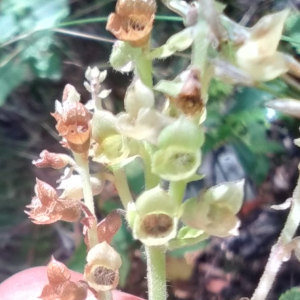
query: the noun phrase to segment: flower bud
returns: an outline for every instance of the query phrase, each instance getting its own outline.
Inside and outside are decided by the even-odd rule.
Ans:
[[[173,200],[168,194],[168,193],[159,187],[156,187],[141,194],[134,205],[134,203],[129,204],[128,208],[127,219],[130,226],[133,230],[133,236],[138,239],[147,246],[163,245],[176,236],[178,219],[178,209]]]
[[[84,271],[84,277],[87,282],[89,286],[97,292],[104,291],[108,291],[114,289],[118,285],[119,277],[119,269],[122,263],[120,255],[105,241],[94,246],[88,253],[87,256],[87,264]]]
[[[63,104],[66,103],[67,103],[68,106],[71,103],[75,103],[80,101],[80,94],[76,91],[75,87],[70,84],[67,84],[64,89],[63,91],[62,100]]]
[[[40,159],[36,160],[32,162],[36,167],[40,168],[44,168],[48,167],[56,169],[61,169],[68,165],[71,161],[70,157],[68,155],[64,154],[53,153],[46,151],[48,150],[43,150],[40,154]]]
[[[184,223],[190,227],[203,230],[207,233],[211,235],[222,237],[228,236],[235,228],[239,223],[236,214],[240,209],[242,205],[244,192],[243,192],[244,180],[236,182],[228,182],[215,186],[200,194],[199,199],[193,198],[187,200],[183,205],[183,213],[181,219]]]
[[[79,200],[83,199],[83,192],[82,181],[80,175],[73,175],[70,177],[62,180],[57,189],[62,189],[64,190],[60,197],[61,198],[68,199]],[[92,188],[93,195],[97,195],[100,194],[103,189],[104,185],[104,181],[99,178],[99,176],[91,175],[90,180]]]
[[[134,66],[132,61],[133,59],[133,55],[135,51],[129,44],[121,41],[116,41],[113,46],[113,47],[109,60],[110,63],[113,68],[121,72],[128,72],[132,71]]]
[[[92,136],[95,141],[99,143],[103,142],[104,139],[112,135],[114,135],[118,133],[116,129],[116,118],[111,112],[104,110],[96,110],[93,116],[92,121]]]
[[[143,84],[143,82],[138,78],[131,83],[131,84],[128,88],[125,97],[124,101],[125,109],[128,114],[129,115],[134,118],[137,117],[138,113],[141,108],[150,108],[154,106],[154,96],[153,92],[150,88]]]

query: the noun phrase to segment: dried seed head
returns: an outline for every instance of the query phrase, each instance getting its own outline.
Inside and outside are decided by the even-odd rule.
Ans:
[[[96,266],[93,270],[92,272],[94,277],[95,282],[99,285],[108,286],[113,286],[118,279],[118,272],[115,271],[111,269],[103,267],[104,266]]]
[[[83,104],[79,102],[75,102],[68,105],[61,114],[58,112],[53,113],[52,116],[56,119],[57,123],[56,128],[61,136],[67,140],[69,146],[73,151],[81,153],[86,151],[89,147],[89,143],[91,128],[90,122],[91,118],[90,112],[85,108]]]
[[[123,41],[127,41],[134,47],[140,47],[144,45],[148,42],[153,25],[154,18],[156,10],[156,0],[118,0],[116,7],[116,13],[110,14],[106,28],[106,29],[110,31],[119,39]]]
[[[148,234],[154,237],[157,236],[161,236],[165,234],[169,233],[170,230],[172,230],[173,224],[173,220],[170,216],[160,213],[162,214],[154,214],[146,215],[143,220],[141,224],[143,226],[143,230]]]
[[[87,259],[87,264],[84,271],[84,277],[90,287],[96,291],[107,291],[112,289],[116,287],[118,283],[119,279],[119,269],[122,263],[119,255],[106,241],[100,243],[95,246],[88,252]]]
[[[176,98],[170,98],[171,101],[174,102],[177,107],[182,110],[185,114],[190,115],[194,115],[198,113],[201,113],[204,107],[204,102],[201,96],[201,92],[200,75],[199,71],[195,69],[191,69],[189,74],[180,92]]]
[[[47,150],[43,150],[40,154],[40,159],[36,160],[32,162],[36,167],[40,168],[44,168],[48,167],[56,169],[61,169],[65,167],[69,162],[70,160],[68,155],[55,153],[48,152]]]

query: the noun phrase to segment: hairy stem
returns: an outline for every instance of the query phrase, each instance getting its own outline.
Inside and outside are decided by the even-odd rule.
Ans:
[[[148,300],[165,300],[167,295],[166,294],[166,260],[164,251],[159,247],[155,247],[145,246],[146,251],[147,263]],[[140,54],[137,54],[134,59],[136,67],[135,70],[136,76],[137,74],[144,84],[151,88],[153,87],[152,74],[152,61],[146,57],[150,50],[150,45],[148,44],[145,48],[141,49]],[[145,170],[145,177],[146,189],[150,189],[156,185],[156,180],[154,176],[151,171],[151,158],[148,152],[144,158]],[[144,151],[147,152],[147,151],[144,147]]]
[[[169,189],[169,195],[175,200],[177,205],[180,206],[182,203],[183,198],[185,193],[186,185],[187,185],[186,181],[173,181],[175,182],[170,182]]]
[[[73,153],[76,162],[78,167],[78,171],[81,177],[83,190],[84,199],[84,203],[95,217],[96,217],[95,213],[95,209],[93,196],[91,182],[90,183],[89,164],[88,159],[85,154],[81,154]],[[96,223],[92,228],[88,229],[88,239],[90,247],[91,248],[98,244],[98,239]],[[106,300],[111,300],[113,299],[111,291],[107,291],[97,294],[97,299],[101,300],[105,299]]]
[[[125,209],[127,209],[127,205],[131,202],[133,201],[132,198],[128,185],[126,174],[123,168],[118,168],[120,169],[113,170],[114,178],[114,184],[117,190],[118,194]]]
[[[153,84],[152,77],[152,62],[151,60],[147,58],[147,54],[149,51],[149,46],[146,47],[142,49],[139,49],[140,51],[136,53],[135,58],[134,56],[135,63],[136,69],[135,67],[135,72],[144,84],[151,88],[152,88]]]
[[[275,278],[282,264],[281,250],[283,246],[292,240],[300,223],[300,213],[299,215],[300,207],[300,175],[298,179],[297,185],[293,193],[293,199],[292,206],[283,229],[278,240],[276,244],[272,247],[270,255],[263,274],[260,280],[259,284],[254,293],[251,300],[264,300],[268,295],[270,291],[275,280]]]
[[[90,180],[89,167],[88,158],[84,155],[86,154],[81,154],[73,153],[76,162],[78,167],[78,171],[81,177],[84,198],[84,202],[85,204],[93,215],[95,216],[95,211],[94,202],[91,183]],[[97,244],[98,242],[96,223],[95,226],[94,226],[88,230],[88,236],[89,244],[91,248]]]
[[[166,285],[166,265],[165,254],[162,248],[158,247],[145,247],[146,251],[147,261],[147,267],[148,289],[148,300],[164,300],[167,298]]]
[[[159,184],[160,178],[156,175],[152,173],[151,168],[151,151],[154,151],[151,149],[151,145],[150,145],[146,142],[141,145],[140,148],[140,154],[143,160],[144,164],[144,168],[145,186],[146,190],[151,189],[155,187]]]

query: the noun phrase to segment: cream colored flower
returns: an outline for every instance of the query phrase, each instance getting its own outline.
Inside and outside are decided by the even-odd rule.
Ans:
[[[266,81],[271,80],[287,72],[289,70],[283,53],[277,51],[277,49],[282,33],[285,21],[289,12],[287,9],[277,13],[267,15],[260,19],[249,31],[249,36],[241,47],[237,50],[236,57],[237,65],[242,69],[251,75],[254,80],[261,81]]]
[[[94,246],[88,253],[87,256],[87,264],[84,271],[84,277],[90,287],[96,291],[106,291],[114,289],[118,285],[119,279],[119,269],[122,263],[120,255],[105,241]]]

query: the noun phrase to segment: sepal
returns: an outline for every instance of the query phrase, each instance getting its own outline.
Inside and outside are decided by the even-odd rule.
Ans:
[[[169,241],[168,244],[168,250],[172,250],[183,247],[190,246],[194,245],[208,238],[209,236],[207,233],[202,230],[195,229],[187,226],[183,226],[179,231],[176,238]]]
[[[243,193],[244,180],[241,181],[224,183],[213,187],[204,192],[200,193],[199,198],[190,198],[182,205],[183,211],[181,218],[184,224],[196,229],[200,229],[211,235],[222,237],[230,235],[236,228],[240,224],[236,214],[241,208],[243,201],[244,191]]]
[[[169,57],[170,56],[177,52],[185,50],[191,46],[198,32],[198,26],[194,26],[188,27],[178,33],[177,33],[170,37],[164,45],[156,49],[149,53],[148,58],[154,60],[152,59],[160,58],[160,59]]]
[[[141,108],[150,108],[154,106],[154,94],[152,90],[150,88],[143,84],[143,82],[138,78],[131,83],[131,84],[128,88],[125,96],[124,103],[126,112],[132,117],[137,117],[138,113]]]
[[[176,236],[178,220],[178,208],[174,203],[173,199],[168,194],[168,193],[159,187],[156,187],[141,194],[135,203],[130,203],[127,208],[127,220],[133,231],[133,236],[146,245],[153,246],[163,245]]]
[[[200,150],[190,150],[183,146],[172,146],[159,150],[153,155],[152,166],[152,173],[159,175],[163,179],[171,181],[177,181],[189,179],[192,175],[193,176],[199,167],[201,162],[201,154]]]

